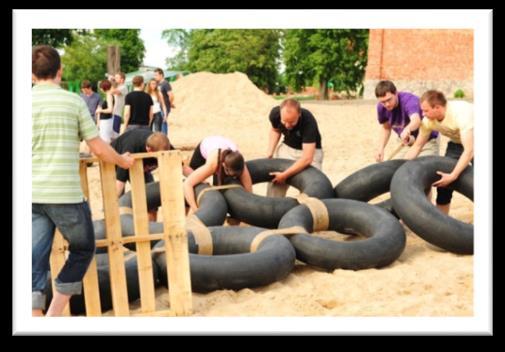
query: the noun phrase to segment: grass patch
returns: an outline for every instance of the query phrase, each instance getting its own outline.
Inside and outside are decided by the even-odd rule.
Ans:
[[[291,98],[299,101],[308,100],[314,100],[316,99],[316,95],[297,95],[293,96],[281,95],[277,95],[272,97],[277,100],[283,100],[287,98]]]

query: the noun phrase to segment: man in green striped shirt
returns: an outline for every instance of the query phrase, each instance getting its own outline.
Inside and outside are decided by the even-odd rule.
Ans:
[[[128,153],[120,155],[99,138],[97,129],[85,103],[78,95],[61,89],[59,85],[62,73],[61,61],[58,52],[50,46],[41,45],[32,48],[32,76],[36,85],[32,88],[32,316],[41,316],[45,307],[44,291],[46,287],[50,253],[55,229],[59,229],[63,236],[69,243],[69,256],[55,280],[55,291],[50,305],[46,312],[47,316],[59,316],[72,295],[81,293],[82,287],[82,279],[94,254],[95,247],[93,227],[89,207],[82,194],[79,173],[79,145],[81,139],[85,140],[93,153],[99,158],[127,169],[134,163]]]

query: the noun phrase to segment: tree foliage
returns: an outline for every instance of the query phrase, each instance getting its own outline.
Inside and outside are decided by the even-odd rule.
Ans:
[[[106,42],[93,36],[83,36],[75,35],[71,45],[64,46],[64,53],[62,56],[62,64],[64,65],[63,74],[63,80],[67,81],[76,80],[82,80],[86,79],[96,83],[96,82],[105,78],[107,67],[107,57]]]
[[[178,53],[172,58],[167,58],[166,61],[168,67],[173,70],[185,70],[188,63],[188,59],[187,54],[190,41],[191,31],[187,30],[179,29],[171,29],[169,30],[164,30],[162,33],[162,38],[167,40],[168,45],[178,49]]]
[[[145,50],[144,42],[140,37],[140,29],[97,29],[93,31],[97,37],[110,45],[119,45],[120,49],[120,59],[121,71],[126,72],[137,71],[144,58]]]
[[[283,44],[284,48],[283,56],[286,67],[285,73],[289,84],[298,90],[302,87],[318,83],[321,91],[321,95],[328,99],[328,83],[332,83],[336,91],[355,91],[361,88],[367,60],[368,30],[364,29],[291,29],[286,31]]]
[[[280,53],[280,31],[269,29],[199,29],[190,31],[176,30],[164,31],[163,35],[171,44],[180,46],[181,50],[178,55],[171,62],[171,68],[195,72],[200,71],[208,71],[218,73],[225,73],[238,71],[246,74],[257,86],[270,92],[274,90],[277,78]]]
[[[72,29],[32,29],[32,46],[41,45],[49,45],[56,48],[60,48],[65,45],[69,45],[72,41]]]
[[[95,82],[103,79],[107,69],[107,45],[117,45],[120,47],[121,65],[121,71],[126,72],[138,70],[144,58],[145,48],[143,41],[140,37],[140,29],[97,29],[92,31],[79,29],[34,29],[32,32],[32,41],[33,45],[42,44],[46,44],[63,49],[62,62],[64,66],[63,80],[80,80],[87,79]]]

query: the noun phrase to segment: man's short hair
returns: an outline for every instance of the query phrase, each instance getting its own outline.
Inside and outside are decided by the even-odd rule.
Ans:
[[[90,89],[92,88],[91,84],[89,80],[83,80],[81,84],[81,89]]]
[[[397,90],[396,86],[391,81],[387,80],[382,80],[376,85],[375,92],[376,98],[383,97],[389,92],[392,94],[396,94]]]
[[[57,73],[61,66],[61,61],[59,53],[53,47],[46,45],[39,45],[32,48],[32,74],[36,76],[39,79],[52,79],[56,77]]]
[[[171,150],[171,145],[168,138],[164,133],[160,132],[154,132],[147,138],[146,142],[146,146],[150,148],[153,151]]]
[[[293,108],[295,108],[299,114],[301,111],[301,106],[298,100],[293,99],[291,98],[287,98],[289,99],[285,99],[280,105],[281,110],[282,109],[287,106]]]
[[[132,82],[133,86],[138,87],[140,87],[143,83],[144,81],[143,76],[137,75],[139,76],[134,76],[132,80]]]
[[[420,99],[420,104],[424,101],[426,101],[432,108],[436,105],[440,105],[445,107],[447,103],[447,101],[443,93],[439,91],[435,90],[428,90],[422,95]]]
[[[157,68],[153,71],[156,73],[158,73],[162,76],[164,76],[164,72],[161,68]]]

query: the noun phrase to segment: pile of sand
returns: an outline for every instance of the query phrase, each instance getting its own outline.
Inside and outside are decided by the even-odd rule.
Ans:
[[[181,135],[175,133],[170,135],[175,144],[197,143],[206,136],[219,134],[229,137],[238,142],[237,129],[253,130],[262,129],[269,126],[266,118],[272,107],[276,105],[276,101],[254,85],[245,74],[238,72],[226,74],[215,74],[207,72],[199,72],[181,78],[172,84],[175,99],[174,103],[176,107],[170,114],[169,124],[191,130],[191,138],[180,139]]]

